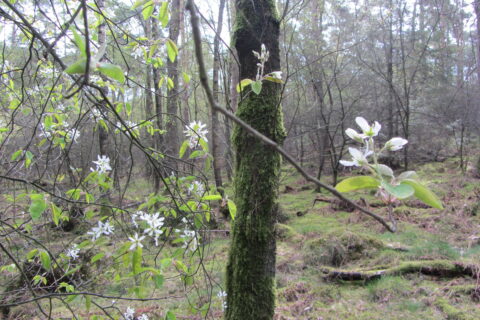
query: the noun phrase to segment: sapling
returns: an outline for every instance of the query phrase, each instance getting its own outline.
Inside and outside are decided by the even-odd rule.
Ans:
[[[394,171],[389,166],[379,163],[379,159],[382,154],[389,151],[397,151],[402,149],[409,141],[400,137],[395,137],[386,142],[382,148],[377,148],[375,144],[375,137],[377,137],[382,126],[376,121],[371,125],[362,117],[356,117],[356,122],[362,131],[360,133],[353,129],[349,128],[345,131],[346,135],[363,146],[359,149],[355,148],[349,148],[349,152],[353,160],[341,160],[340,163],[345,166],[355,166],[365,169],[371,175],[361,175],[348,178],[337,184],[335,188],[340,192],[348,192],[363,189],[378,189],[376,194],[388,207],[389,218],[396,229],[396,222],[393,216],[393,203],[406,199],[413,196],[430,206],[439,209],[443,209],[442,203],[433,192],[419,182],[418,177],[415,171],[406,171],[395,177]]]

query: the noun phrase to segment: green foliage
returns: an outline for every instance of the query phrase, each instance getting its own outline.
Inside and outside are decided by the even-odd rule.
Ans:
[[[33,220],[38,220],[47,207],[44,196],[43,194],[30,194],[31,203],[29,208],[29,212]]]
[[[335,187],[337,191],[342,192],[348,192],[357,190],[362,189],[373,188],[377,188],[380,184],[380,182],[376,179],[370,176],[358,176],[354,177],[351,177],[343,180],[339,183]]]

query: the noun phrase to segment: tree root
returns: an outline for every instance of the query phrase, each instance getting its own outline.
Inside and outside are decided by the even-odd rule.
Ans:
[[[358,280],[367,281],[375,280],[385,276],[402,275],[412,273],[419,273],[432,276],[447,278],[467,276],[478,279],[480,278],[480,266],[475,264],[470,264],[456,261],[440,260],[434,260],[432,261],[418,261],[402,262],[397,266],[393,266],[389,268],[380,270],[353,271],[343,270],[338,270],[326,267],[323,267],[321,271],[324,273],[323,279],[354,281]]]

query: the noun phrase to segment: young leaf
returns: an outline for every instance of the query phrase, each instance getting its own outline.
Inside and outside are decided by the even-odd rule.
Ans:
[[[190,77],[187,73],[183,72],[182,73],[183,79],[185,84],[188,84],[190,81]]]
[[[185,140],[181,146],[179,152],[179,158],[182,158],[184,155],[186,151],[189,146],[189,141],[187,140]]]
[[[39,219],[46,208],[46,205],[43,194],[31,194],[30,196],[31,200],[31,204],[29,208],[29,212],[33,220],[35,220]]]
[[[264,79],[268,81],[270,81],[276,83],[282,84],[283,82],[282,80],[271,76],[265,76]]]
[[[414,190],[414,196],[426,204],[434,208],[440,209],[444,209],[444,208],[441,202],[433,192],[421,184],[416,181],[412,180],[403,180],[402,183],[411,186]]]
[[[154,277],[153,275],[153,280],[154,278],[156,288],[161,288],[163,286],[164,280],[164,276],[162,275],[155,275]]]
[[[135,251],[133,252],[132,257],[132,270],[134,275],[140,274],[141,270],[142,253],[142,249],[141,247],[137,247]]]
[[[252,88],[252,90],[255,94],[259,95],[262,89],[262,83],[259,79],[258,81],[256,81],[251,84]]]
[[[144,20],[146,20],[152,16],[154,9],[153,1],[148,1],[144,6],[142,10],[142,15]]]
[[[167,25],[169,20],[168,11],[168,1],[163,1],[159,11],[159,20],[162,24],[162,26],[164,29]]]
[[[122,70],[119,66],[107,63],[101,63],[98,68],[99,71],[106,76],[116,80],[121,83],[125,82],[125,78],[124,74]]]
[[[97,261],[101,259],[105,256],[105,253],[103,252],[101,252],[97,254],[91,258],[91,263],[95,263]]]
[[[18,157],[19,156],[24,152],[22,151],[24,150],[20,149],[18,150],[12,154],[11,159],[11,161],[15,161]]]
[[[59,221],[62,212],[60,208],[58,208],[52,201],[51,205],[52,219],[54,222],[57,227],[59,225]]]
[[[40,254],[40,258],[42,265],[46,270],[50,270],[51,264],[51,260],[49,254],[45,251],[41,251]]]
[[[83,37],[72,27],[71,29],[73,33],[74,37],[74,41],[76,46],[77,46],[80,51],[82,56],[85,57],[87,56],[86,51],[86,45]]]
[[[232,220],[234,220],[236,215],[237,209],[237,208],[234,202],[230,200],[229,201],[228,199],[227,204]]]
[[[253,82],[251,79],[244,79],[240,81],[240,82],[236,87],[237,92],[240,93],[242,91],[249,85]]]
[[[394,175],[394,173],[392,169],[386,165],[380,164],[379,164],[375,166],[375,168],[380,174],[384,176],[393,177]]]
[[[202,200],[207,201],[222,200],[222,199],[221,195],[207,195],[203,197],[202,196]]]
[[[382,181],[382,187],[389,193],[395,197],[399,199],[404,199],[409,197],[413,195],[414,193],[414,188],[409,185],[401,183],[402,184],[396,185],[391,185],[391,184],[384,181],[383,183]]]
[[[335,189],[340,192],[348,192],[357,190],[362,189],[373,188],[377,188],[380,184],[378,180],[370,176],[357,176],[349,178],[348,178],[342,181],[336,185]]]
[[[176,317],[174,313],[170,311],[169,311],[166,313],[165,320],[176,320]]]
[[[146,3],[149,0],[137,0],[132,7],[131,10],[134,10],[139,7]]]
[[[84,74],[86,71],[86,65],[87,60],[86,59],[82,59],[75,62],[67,68],[65,70],[66,73],[69,74]]]
[[[168,56],[171,62],[174,62],[176,57],[178,54],[178,49],[176,45],[171,39],[167,39],[166,43],[167,51]]]

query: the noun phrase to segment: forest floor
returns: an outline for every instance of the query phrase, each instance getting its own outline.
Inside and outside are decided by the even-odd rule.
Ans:
[[[390,233],[374,220],[344,206],[327,193],[314,193],[314,186],[308,183],[289,167],[283,168],[279,195],[280,207],[280,222],[277,226],[277,295],[276,320],[326,320],[447,319],[480,319],[480,193],[480,180],[470,174],[462,175],[454,158],[441,163],[429,163],[415,168],[424,184],[428,185],[443,200],[444,210],[428,208],[413,199],[395,208],[395,216],[398,221],[398,232]],[[203,267],[209,274],[208,282],[215,285],[210,292],[200,282],[192,284],[195,289],[185,289],[178,279],[165,274],[165,283],[161,289],[149,288],[148,292],[157,295],[181,296],[189,292],[189,303],[182,299],[167,299],[160,302],[112,302],[111,310],[122,312],[130,306],[154,319],[164,319],[166,310],[173,310],[179,319],[203,319],[191,306],[199,306],[210,300],[208,313],[210,319],[222,319],[222,300],[216,295],[224,286],[224,271],[228,253],[229,239],[225,232],[215,232],[209,241],[203,260]],[[105,286],[111,295],[126,294],[125,288],[109,279],[109,271],[102,267],[96,274],[97,286]],[[381,206],[370,192],[351,193],[353,199],[365,199],[376,213],[386,216],[386,208]],[[85,302],[79,301],[73,308],[86,320],[103,312],[85,312]],[[53,312],[54,318],[67,319],[65,306],[56,305]],[[28,319],[28,313],[24,306],[13,312],[18,318]],[[220,220],[219,230],[229,229],[228,222]],[[70,236],[66,232],[62,237]]]

